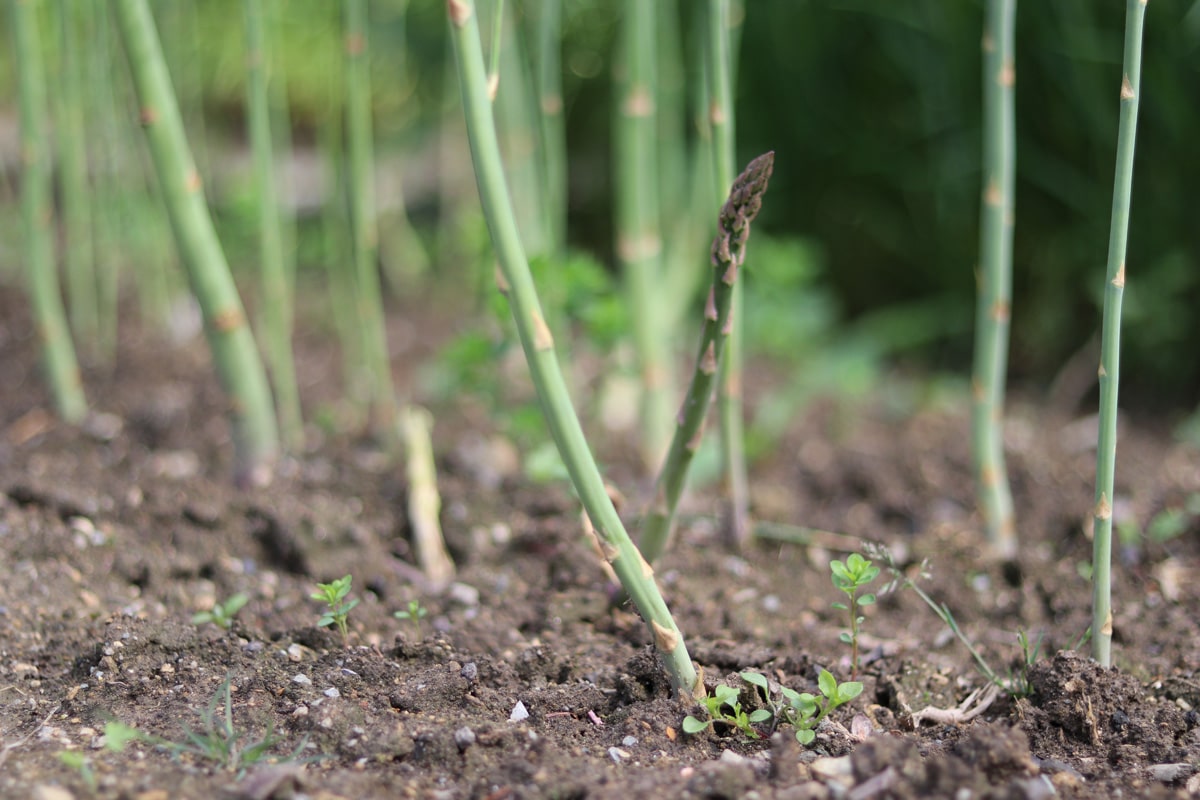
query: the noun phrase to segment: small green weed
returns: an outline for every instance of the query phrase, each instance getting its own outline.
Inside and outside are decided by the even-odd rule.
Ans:
[[[342,637],[344,644],[348,644],[348,633],[347,620],[350,611],[360,603],[358,599],[346,600],[351,590],[352,576],[348,574],[327,584],[317,583],[318,591],[310,595],[311,599],[319,600],[325,603],[327,608],[317,623],[318,627],[335,625]]]
[[[398,619],[411,621],[415,629],[417,639],[421,640],[421,627],[420,620],[425,617],[428,613],[427,609],[422,606],[419,600],[414,599],[409,602],[406,609],[394,612],[393,616]]]
[[[856,678],[859,664],[859,637],[860,627],[865,618],[859,613],[861,608],[874,604],[876,600],[875,595],[868,593],[860,594],[860,590],[875,579],[879,575],[880,569],[857,553],[851,553],[845,562],[835,559],[830,562],[831,575],[833,586],[847,596],[848,603],[836,602],[832,604],[835,609],[848,611],[850,623],[850,629],[841,633],[840,640],[851,646],[851,677],[852,681]]]
[[[858,682],[847,682],[839,684],[831,673],[822,668],[818,678],[819,697],[810,693],[800,693],[786,687],[780,687],[778,694],[772,692],[767,677],[758,672],[748,671],[738,673],[742,679],[759,691],[767,707],[747,713],[741,705],[739,689],[720,684],[702,703],[710,716],[706,721],[690,715],[683,720],[683,730],[689,734],[696,734],[716,723],[721,723],[741,731],[748,739],[759,739],[765,734],[757,727],[770,722],[765,732],[769,735],[779,723],[791,725],[799,742],[805,746],[814,740],[816,727],[830,712],[861,694],[864,686]]]
[[[192,624],[198,625],[211,622],[226,630],[231,628],[236,615],[249,601],[249,597],[243,593],[236,593],[223,602],[216,603],[210,611],[199,612],[191,617]]]
[[[810,744],[815,737],[815,729],[829,713],[860,695],[863,690],[862,683],[855,681],[839,683],[829,670],[821,669],[818,676],[819,697],[810,693],[801,693],[786,687],[780,687],[780,699],[776,700],[772,696],[767,678],[760,673],[750,672],[740,673],[743,679],[760,689],[775,721],[791,725],[799,742],[804,745]]]
[[[722,684],[717,686],[712,695],[706,697],[702,702],[710,717],[705,721],[690,715],[684,718],[682,727],[687,734],[696,734],[706,729],[715,723],[721,723],[740,730],[748,739],[759,739],[762,735],[752,726],[771,720],[774,716],[771,710],[759,709],[747,714],[742,708],[739,689]],[[742,673],[743,678],[748,673]]]
[[[1028,669],[1036,660],[1040,651],[1040,636],[1037,643],[1031,647],[1030,641],[1024,631],[1018,631],[1017,636],[1022,652],[1022,663],[1016,674],[1011,672],[1007,680],[1001,678],[985,659],[959,626],[948,606],[943,603],[939,604],[899,567],[890,551],[883,544],[868,543],[863,546],[868,554],[884,563],[892,579],[879,591],[884,594],[906,588],[911,588],[951,631],[971,655],[980,674],[997,687],[1014,697],[1028,696],[1030,689],[1027,678]],[[927,559],[920,566],[918,578],[929,578],[928,563]]]
[[[276,736],[269,722],[263,738],[244,744],[245,733],[235,728],[232,711],[232,694],[230,681],[227,677],[220,685],[206,708],[200,712],[202,728],[199,732],[184,726],[185,741],[180,743],[136,733],[138,738],[151,742],[176,757],[189,754],[214,763],[223,769],[241,774],[248,768],[265,761],[271,749],[283,741],[283,737]],[[306,738],[287,759],[295,759],[307,742]]]

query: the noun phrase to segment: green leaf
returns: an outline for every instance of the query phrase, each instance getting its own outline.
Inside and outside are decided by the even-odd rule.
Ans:
[[[839,637],[839,639],[842,643],[849,644],[853,644],[853,639],[849,632],[842,632]]]
[[[769,694],[769,687],[767,678],[760,673],[750,671],[740,672],[740,677],[747,682],[757,687],[761,688],[764,692]]]
[[[839,610],[848,610],[848,606],[846,604],[839,602],[835,602],[831,604],[832,608]]]
[[[682,725],[684,732],[690,734],[695,734],[700,732],[709,727],[711,721],[702,721],[690,715],[684,718]]]
[[[758,709],[750,714],[748,718],[751,723],[765,722],[773,717],[773,715],[771,711],[767,709]]]
[[[121,752],[129,742],[140,739],[143,735],[133,727],[121,722],[107,722],[104,731],[105,748],[113,752]]]
[[[868,606],[874,604],[876,601],[876,596],[873,594],[863,594],[858,600],[858,606]]]
[[[826,698],[833,699],[837,697],[837,682],[834,676],[827,670],[821,668],[818,679],[818,685],[821,692]]]
[[[796,738],[799,743],[806,746],[812,742],[815,738],[815,732],[810,729],[801,729],[796,731]]]
[[[860,695],[864,688],[861,682],[854,681],[840,684],[837,688],[837,700],[839,705],[855,698]]]
[[[830,563],[830,569],[835,582],[839,579],[847,582],[851,582],[851,576],[845,564],[839,560],[834,559]]]

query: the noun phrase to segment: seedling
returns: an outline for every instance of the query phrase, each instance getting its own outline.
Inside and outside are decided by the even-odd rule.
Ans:
[[[821,669],[818,676],[818,687],[821,697],[808,693],[799,693],[785,687],[780,690],[787,704],[782,711],[785,721],[793,726],[797,741],[806,746],[815,739],[815,729],[829,713],[860,695],[863,690],[862,683],[855,681],[839,683],[829,671]]]
[[[276,736],[269,722],[263,738],[243,745],[245,733],[235,729],[232,712],[231,684],[228,678],[220,684],[205,710],[200,712],[203,729],[199,732],[184,727],[185,741],[181,743],[138,735],[176,756],[190,754],[215,763],[222,768],[240,775],[248,768],[262,762],[266,759],[271,748],[283,741],[282,737]],[[293,759],[306,744],[305,739],[288,758]]]
[[[197,613],[190,618],[193,624],[198,625],[211,622],[226,630],[230,629],[236,615],[249,601],[249,597],[243,593],[236,593],[222,603],[216,603],[211,610]]]
[[[346,600],[351,590],[352,576],[348,574],[327,584],[317,583],[318,591],[310,595],[311,598],[326,603],[327,609],[318,622],[318,627],[336,625],[342,637],[344,645],[348,643],[348,636],[347,619],[350,611],[360,603],[359,599]]]
[[[421,639],[421,628],[420,619],[428,615],[428,611],[420,604],[419,600],[414,599],[409,602],[406,610],[402,610],[394,612],[393,616],[398,619],[407,620],[411,621],[415,629],[417,639]]]
[[[871,582],[879,575],[880,569],[857,553],[851,553],[844,563],[835,559],[830,562],[831,576],[833,585],[847,596],[849,604],[838,602],[833,603],[833,608],[848,611],[850,622],[850,628],[839,636],[841,642],[851,645],[851,680],[857,678],[859,647],[859,629],[865,618],[859,614],[861,608],[875,603],[876,599],[874,594],[859,594],[859,590]]]
[[[685,718],[682,726],[685,733],[696,734],[710,727],[715,723],[721,723],[740,730],[748,739],[758,739],[762,736],[753,726],[774,719],[774,713],[768,709],[759,709],[749,713],[744,711],[740,702],[740,692],[737,688],[722,684],[717,686],[712,695],[708,695],[701,701],[708,713],[708,720],[703,720],[690,715]],[[748,674],[755,673],[742,673],[743,678]]]

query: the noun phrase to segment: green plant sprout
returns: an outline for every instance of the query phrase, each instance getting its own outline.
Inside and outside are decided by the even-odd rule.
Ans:
[[[856,679],[859,663],[859,638],[860,626],[865,619],[859,612],[861,608],[874,604],[877,597],[872,593],[859,594],[860,589],[870,583],[878,576],[880,569],[857,553],[851,553],[845,562],[835,559],[830,562],[831,578],[834,586],[848,597],[848,603],[836,602],[832,604],[832,608],[848,611],[850,623],[849,631],[842,632],[839,640],[851,646],[851,680]]]
[[[421,628],[420,619],[428,615],[428,610],[421,605],[419,600],[414,599],[409,601],[406,609],[394,612],[393,616],[398,619],[407,620],[411,621],[415,629],[417,639],[421,639]]]
[[[271,748],[282,742],[283,738],[274,734],[273,726],[269,721],[265,733],[261,739],[244,744],[245,732],[236,730],[233,722],[231,681],[227,678],[220,685],[205,709],[200,712],[202,727],[200,733],[184,726],[185,742],[175,742],[138,733],[137,738],[150,742],[176,757],[188,754],[213,762],[223,769],[243,775],[247,768],[263,762],[267,759]],[[286,759],[293,761],[307,743],[307,736]]]
[[[772,717],[776,723],[782,722],[793,727],[797,740],[804,745],[810,744],[815,737],[815,729],[830,712],[860,695],[864,686],[858,681],[839,683],[829,671],[821,669],[818,676],[818,687],[821,697],[808,693],[801,693],[786,687],[780,687],[778,700],[774,698],[767,678],[760,673],[749,671],[740,673],[740,677],[760,690]]]
[[[830,712],[859,696],[863,690],[862,683],[855,681],[839,683],[829,671],[821,668],[818,678],[818,687],[821,697],[808,693],[799,693],[786,687],[781,688],[781,692],[787,704],[783,710],[784,720],[794,728],[797,741],[806,746],[815,739],[815,729]]]
[[[950,630],[969,652],[973,659],[977,670],[985,679],[1013,697],[1028,696],[1030,689],[1027,678],[1027,672],[1039,655],[1041,643],[1040,639],[1031,647],[1027,634],[1018,630],[1017,637],[1022,653],[1022,664],[1017,674],[1010,672],[1008,680],[1000,678],[997,672],[992,668],[958,625],[948,606],[936,602],[911,578],[897,565],[891,552],[884,545],[873,543],[864,543],[864,551],[883,562],[892,578],[878,593],[885,594],[905,588],[911,588]],[[929,578],[928,560],[922,562],[919,571],[919,578]],[[1077,647],[1081,646],[1088,634],[1084,638]]]
[[[250,598],[245,593],[236,593],[223,602],[216,603],[211,610],[195,613],[191,619],[192,624],[199,625],[210,622],[226,630],[231,628],[237,613],[248,603]]]
[[[346,600],[351,590],[352,576],[348,574],[327,584],[317,583],[318,591],[311,594],[311,598],[325,603],[327,608],[316,625],[320,627],[335,625],[342,637],[344,644],[348,643],[348,636],[347,619],[350,611],[360,603],[359,599]]]
[[[1113,617],[1111,599],[1112,506],[1115,474],[1120,353],[1120,334],[1124,289],[1126,281],[1126,257],[1140,84],[1142,36],[1147,0],[1127,0],[1117,151],[1103,309],[1101,340],[1101,355],[1098,377],[1100,396],[1098,423],[1096,483],[1093,511],[1093,551],[1092,568],[1093,600],[1092,638],[1093,656],[1102,667],[1110,667]]]
[[[98,789],[93,759],[82,752],[69,750],[56,754],[59,761],[79,774],[89,792],[95,794]],[[104,749],[113,753],[122,752],[129,741],[145,738],[142,734],[132,727],[120,722],[112,721],[105,724],[104,735]]]
[[[749,739],[758,739],[763,737],[753,726],[773,719],[775,715],[771,709],[758,709],[749,713],[743,710],[740,700],[740,689],[723,684],[716,687],[712,695],[708,695],[700,702],[708,713],[708,719],[702,719],[689,715],[684,719],[682,727],[685,733],[696,734],[710,727],[715,723],[722,723],[738,730]],[[745,680],[746,675],[755,673],[741,673]]]

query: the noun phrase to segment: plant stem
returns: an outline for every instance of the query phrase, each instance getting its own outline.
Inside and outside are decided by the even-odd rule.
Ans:
[[[713,242],[711,253],[713,280],[705,310],[703,331],[696,365],[686,397],[677,417],[677,427],[669,448],[667,458],[658,478],[653,506],[646,515],[640,545],[644,557],[651,563],[662,553],[669,539],[675,512],[692,458],[699,446],[712,392],[723,354],[732,333],[732,295],[744,257],[752,220],[759,210],[773,167],[774,153],[770,152],[752,161],[734,183],[730,195],[719,215],[718,233]]]
[[[356,310],[363,339],[363,352],[369,401],[369,418],[373,427],[386,432],[394,422],[397,408],[393,387],[385,331],[377,258],[378,238],[373,156],[372,119],[366,0],[344,0],[346,134],[349,167],[348,180],[356,286]]]
[[[284,261],[284,252],[271,129],[271,115],[269,85],[271,64],[264,28],[263,0],[244,0],[244,9],[248,72],[247,91],[250,136],[253,148],[257,202],[262,290],[262,318],[264,348],[274,388],[281,435],[286,447],[294,453],[303,447],[303,424],[291,342],[293,311],[292,295]]]
[[[37,17],[39,10],[37,0],[10,0],[11,23],[16,57],[20,118],[20,137],[23,162],[22,203],[26,266],[33,309],[48,379],[58,414],[70,423],[80,422],[88,410],[79,369],[60,294],[51,233],[52,218],[51,171],[47,137],[45,79]]]
[[[89,4],[79,4],[65,0],[57,0],[57,12],[60,31],[58,113],[56,130],[59,159],[58,171],[62,202],[62,218],[64,235],[63,260],[72,329],[86,355],[100,356],[100,292],[97,277],[88,174],[88,162],[84,136],[85,114],[82,89],[84,54],[79,29],[79,15],[84,14]]]
[[[719,385],[719,402],[720,436],[728,497],[727,536],[734,546],[741,547],[750,537],[748,474],[745,452],[742,395],[742,345],[743,289],[740,283],[734,287],[731,302],[733,325]],[[729,0],[708,0],[708,82],[711,95],[709,106],[716,184],[722,192],[733,180],[735,153],[735,111],[732,100],[731,11]]]
[[[675,692],[689,699],[702,690],[682,636],[661,596],[652,571],[631,541],[609,497],[570,400],[549,329],[546,324],[519,235],[506,185],[496,131],[487,92],[485,72],[474,5],[470,0],[446,0],[471,150],[481,200],[505,284],[501,288],[506,292],[529,368],[549,427],[607,559],[649,627]]]
[[[268,382],[237,291],[206,204],[201,183],[185,137],[183,124],[147,0],[113,0],[114,17],[126,50],[141,111],[141,120],[177,244],[203,316],[205,330],[221,383],[230,397],[235,452],[235,472],[238,482],[261,483],[268,480],[277,445],[277,429]]]
[[[1143,26],[1147,0],[1127,0],[1122,81],[1120,91],[1120,115],[1102,326],[1101,361],[1099,370],[1100,402],[1093,535],[1093,656],[1103,667],[1111,664],[1112,619],[1110,570],[1111,562],[1112,511],[1117,437],[1116,425],[1119,378],[1120,332],[1123,295],[1126,278],[1125,266],[1139,98]]]
[[[657,13],[654,2],[626,0],[622,27],[624,71],[618,84],[617,159],[617,254],[629,296],[634,340],[641,378],[641,448],[644,464],[653,469],[659,466],[670,436],[671,375],[669,361],[671,337],[661,322],[665,315],[657,296],[661,290],[662,252],[658,185],[655,47]]]
[[[559,259],[565,250],[568,202],[567,191],[567,162],[561,74],[562,0],[541,0],[537,21],[537,64],[536,81],[541,128],[541,156],[539,163],[542,180],[542,204],[545,217],[545,231],[547,238],[547,254]]]
[[[983,40],[983,159],[984,185],[981,208],[980,246],[973,381],[972,450],[979,500],[989,542],[1000,557],[1011,560],[1017,549],[1012,501],[1004,455],[1003,416],[1008,347],[1011,290],[1015,156],[1014,71],[1014,25],[1016,0],[988,0]]]

